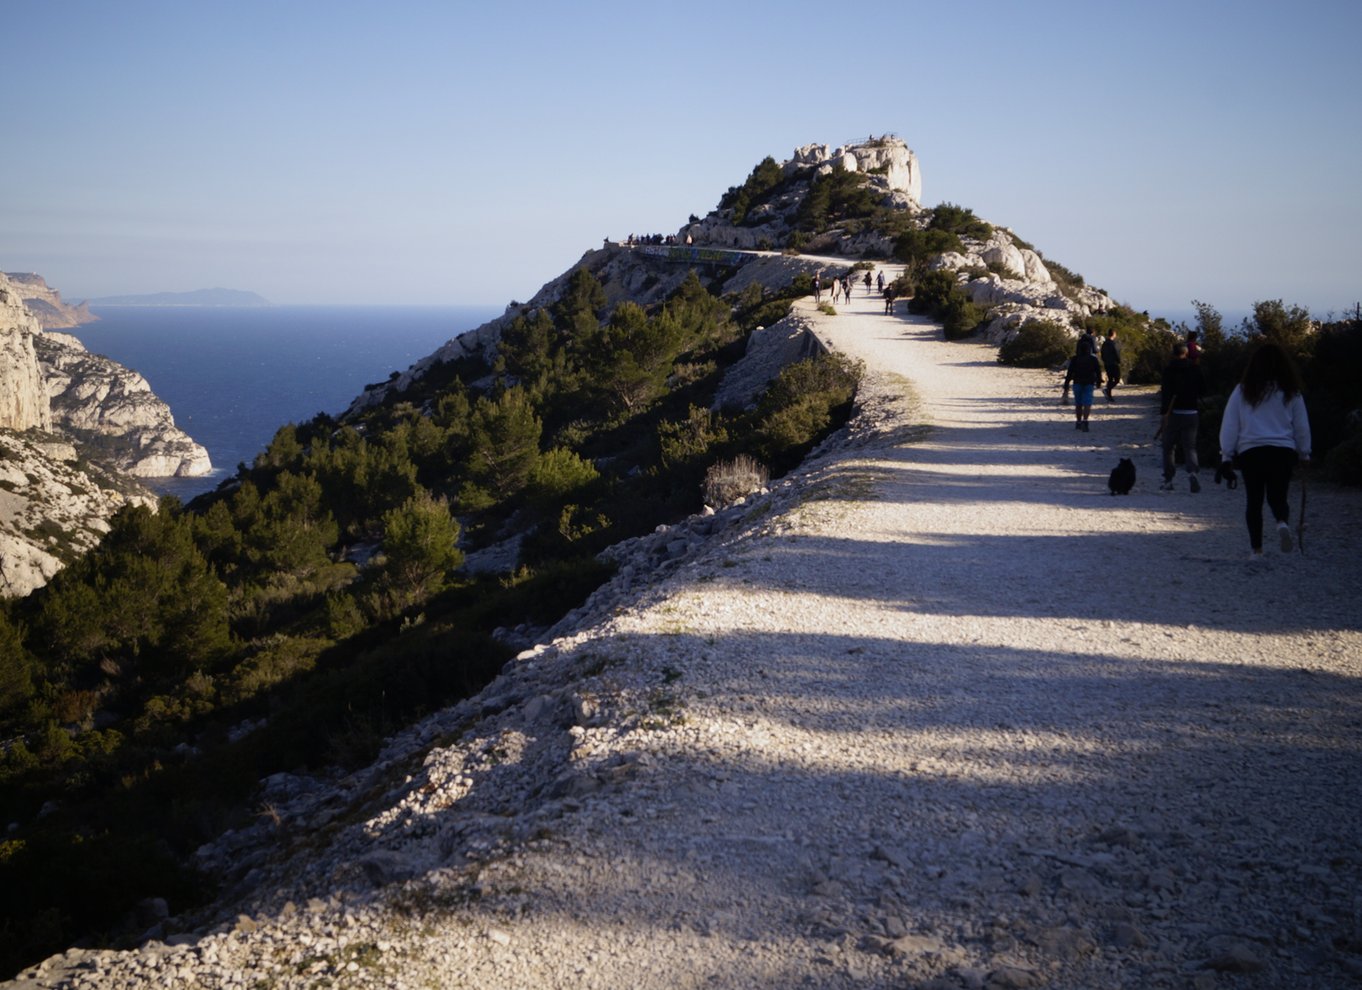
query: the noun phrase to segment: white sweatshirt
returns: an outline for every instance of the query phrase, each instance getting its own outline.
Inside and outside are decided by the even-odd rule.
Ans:
[[[1308,459],[1311,454],[1311,435],[1307,412],[1302,396],[1298,393],[1288,403],[1281,393],[1274,389],[1255,407],[1242,396],[1241,387],[1236,385],[1226,405],[1220,431],[1220,448],[1223,456],[1230,457],[1255,447],[1272,446],[1294,449],[1301,458]]]

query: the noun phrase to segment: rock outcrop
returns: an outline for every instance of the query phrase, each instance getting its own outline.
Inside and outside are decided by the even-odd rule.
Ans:
[[[921,210],[922,178],[916,154],[898,137],[887,136],[836,148],[821,144],[809,144],[796,149],[791,158],[782,164],[780,188],[740,218],[732,207],[720,207],[705,217],[683,227],[677,237],[683,242],[750,250],[773,249],[786,246],[797,226],[797,213],[815,179],[839,171],[863,174],[872,193],[885,208],[915,212]],[[857,256],[871,255],[888,256],[894,244],[884,235],[875,231],[832,229],[813,239],[805,248],[812,251]]]
[[[43,585],[64,565],[99,542],[115,512],[127,504],[155,505],[155,498],[141,488],[78,457],[75,445],[60,436],[32,431],[22,434],[0,429],[0,596],[23,596]]]
[[[1116,304],[1107,294],[1084,285],[1063,287],[1053,276],[1037,251],[1017,244],[1014,235],[1004,228],[994,228],[988,239],[983,241],[965,240],[966,252],[949,252],[936,259],[933,267],[957,272],[964,290],[971,300],[987,309],[984,337],[999,345],[1027,323],[1043,319],[1073,330],[1077,319],[1112,309]]]
[[[43,335],[39,320],[26,310],[19,290],[4,276],[0,274],[0,386],[0,428],[12,430],[48,429],[51,425],[48,397],[36,354],[35,341]]]
[[[99,317],[90,312],[87,301],[72,305],[63,301],[59,291],[47,285],[43,277],[33,273],[4,273],[6,277],[18,291],[24,305],[39,321],[43,329],[66,329],[97,321]]]
[[[213,468],[207,451],[176,426],[170,408],[154,394],[143,376],[102,356],[90,353],[77,339],[66,334],[48,333],[34,341],[49,395],[53,425],[86,444],[93,454],[119,470],[137,477],[194,477],[209,474]]]

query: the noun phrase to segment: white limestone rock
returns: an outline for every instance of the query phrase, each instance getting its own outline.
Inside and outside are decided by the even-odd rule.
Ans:
[[[190,477],[206,475],[213,469],[207,451],[176,426],[170,410],[141,375],[85,348],[78,339],[66,334],[47,332],[34,340],[40,366],[45,374],[53,425],[95,446],[101,458],[135,477]]]
[[[14,430],[47,429],[52,425],[47,395],[33,342],[43,333],[40,324],[25,308],[18,288],[4,275],[0,274],[0,390],[0,427]]]
[[[22,434],[0,429],[0,596],[22,596],[45,584],[67,562],[95,545],[109,527],[108,519],[127,503],[155,506],[155,498],[132,483],[77,459],[74,446],[61,437],[33,432]]]

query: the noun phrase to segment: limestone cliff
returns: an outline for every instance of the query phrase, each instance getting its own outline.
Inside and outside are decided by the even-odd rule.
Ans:
[[[114,512],[131,500],[154,504],[154,499],[124,474],[145,477],[201,475],[211,471],[208,453],[175,426],[170,411],[137,373],[89,352],[70,335],[44,332],[37,317],[25,307],[19,287],[0,274],[0,595],[23,595],[44,584],[68,560],[96,543]]]
[[[24,306],[20,292],[5,276],[0,275],[0,428],[23,430],[34,428],[45,429],[51,426],[48,397],[36,354],[35,340],[43,335],[40,323]]]
[[[72,305],[62,300],[60,292],[47,284],[42,276],[34,273],[4,273],[6,277],[18,291],[25,306],[39,321],[45,330],[70,328],[96,321],[99,317],[89,311],[87,302]]]
[[[189,477],[210,474],[212,467],[207,451],[176,426],[169,407],[153,393],[143,376],[104,357],[89,352],[77,339],[65,334],[47,332],[34,341],[49,396],[53,425],[81,441],[91,455],[134,477]]]

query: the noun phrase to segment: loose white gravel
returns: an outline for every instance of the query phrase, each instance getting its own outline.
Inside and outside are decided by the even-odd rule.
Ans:
[[[1226,492],[1203,475],[1203,492],[1159,492],[1153,393],[1130,387],[1095,408],[1090,434],[1076,431],[1051,374],[999,367],[989,345],[945,342],[931,323],[882,314],[880,300],[860,294],[835,317],[805,312],[829,345],[866,361],[868,374],[854,423],[767,495],[620,547],[621,575],[481,695],[398,737],[375,769],[321,786],[280,780],[275,854],[244,876],[238,918],[124,953],[73,951],[22,974],[19,986],[631,988],[751,987],[1020,988],[1346,987],[1362,981],[1362,555],[1360,493],[1311,483],[1305,552],[1248,562],[1242,491]],[[1105,477],[1120,455],[1134,458],[1140,476],[1131,496],[1109,496]],[[229,837],[204,857],[236,857]]]

